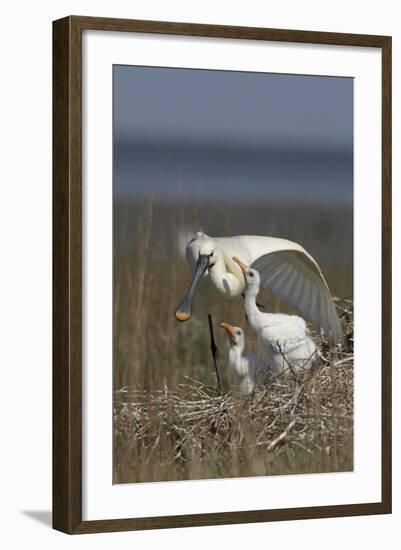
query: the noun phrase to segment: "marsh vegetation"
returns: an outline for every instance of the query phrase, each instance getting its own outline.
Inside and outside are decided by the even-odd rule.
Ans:
[[[352,285],[352,212],[349,208],[293,205],[294,207],[218,204],[214,205],[182,203],[171,205],[147,199],[142,202],[117,202],[114,207],[113,366],[114,403],[114,483],[340,471],[353,470],[353,330]],[[228,343],[224,333],[216,324],[224,321],[244,328],[248,350],[257,352],[256,339],[246,321],[241,299],[216,308],[215,331],[220,352],[220,367],[225,394],[218,395],[210,354],[208,326],[201,309],[186,323],[177,323],[174,313],[192,276],[177,245],[184,228],[202,228],[211,235],[260,234],[284,237],[299,242],[319,261],[336,301],[346,335],[343,346],[334,346],[315,334],[325,359],[315,373],[299,377],[279,377],[268,387],[257,390],[245,398],[228,389],[225,370]],[[267,291],[262,291],[259,301],[271,311],[292,312],[287,305]]]

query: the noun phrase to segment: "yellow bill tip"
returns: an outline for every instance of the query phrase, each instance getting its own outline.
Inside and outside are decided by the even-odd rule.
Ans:
[[[239,265],[239,266],[243,272],[245,274],[248,268],[248,266],[237,257],[232,257],[232,260]]]
[[[235,327],[226,323],[222,322],[224,323],[220,323],[220,327],[224,329],[227,333],[232,341],[234,341],[235,335]]]
[[[190,318],[191,314],[186,312],[182,312],[178,310],[175,312],[175,316],[178,321],[182,322],[186,321]]]

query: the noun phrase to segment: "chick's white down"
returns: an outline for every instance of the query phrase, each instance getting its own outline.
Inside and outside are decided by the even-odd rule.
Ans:
[[[248,395],[253,391],[256,385],[268,384],[273,379],[274,373],[274,369],[266,363],[254,353],[244,351],[245,347],[245,337],[242,329],[222,322],[220,326],[225,329],[229,338],[231,344],[228,355],[227,374],[229,386],[237,389],[241,395]]]
[[[249,323],[257,335],[260,346],[266,359],[277,372],[290,371],[298,373],[313,366],[318,360],[320,356],[318,348],[310,336],[305,321],[300,316],[261,312],[257,306],[256,300],[260,287],[260,275],[255,269],[251,269],[239,259],[235,258],[236,263],[241,267],[246,282],[245,291],[245,310]]]

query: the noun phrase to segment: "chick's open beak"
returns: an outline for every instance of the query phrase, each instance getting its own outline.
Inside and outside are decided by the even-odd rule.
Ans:
[[[234,327],[224,322],[220,324],[220,327],[224,328],[233,343],[235,342],[235,327]]]
[[[233,257],[232,260],[236,263],[238,264],[242,271],[244,275],[245,276],[248,269],[248,266],[237,257]]]

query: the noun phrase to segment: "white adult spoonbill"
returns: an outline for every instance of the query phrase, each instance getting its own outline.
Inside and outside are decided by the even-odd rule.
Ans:
[[[247,395],[252,392],[256,384],[266,384],[272,380],[274,373],[273,367],[271,367],[255,354],[250,352],[245,352],[245,338],[243,330],[239,327],[236,327],[223,322],[220,325],[227,333],[231,343],[228,356],[228,380],[230,385],[238,388],[239,392],[243,395]]]
[[[218,374],[217,349],[214,338],[210,307],[214,304],[235,298],[244,293],[245,281],[240,268],[232,259],[235,255],[260,273],[261,285],[282,297],[288,304],[298,309],[304,318],[313,321],[317,328],[336,341],[342,341],[342,329],[330,291],[322,273],[316,261],[300,244],[283,239],[264,236],[240,236],[213,238],[202,232],[197,232],[186,246],[186,258],[193,272],[193,279],[183,300],[175,312],[176,318],[180,321],[185,321],[191,317],[193,299],[198,285],[208,317],[211,340],[211,347],[218,385],[220,387]]]
[[[248,320],[258,337],[259,343],[264,352],[267,359],[277,372],[282,372],[289,369],[298,373],[313,366],[317,361],[320,355],[315,343],[310,336],[305,321],[300,316],[275,313],[264,313],[259,310],[256,303],[256,298],[259,292],[261,279],[257,270],[250,268],[235,256],[233,259],[240,267],[243,273],[246,284],[245,291],[245,310]]]

